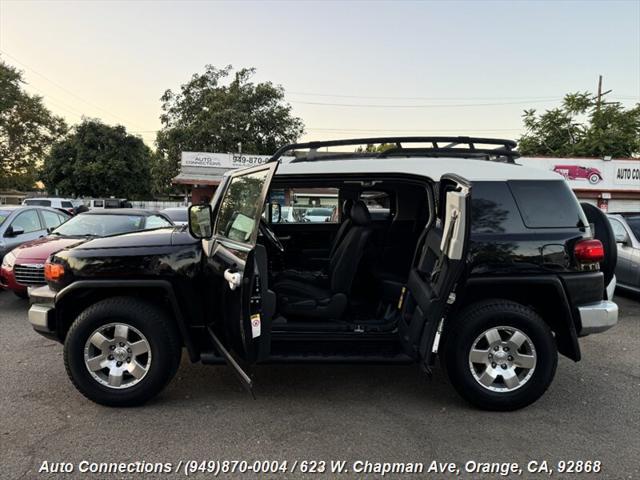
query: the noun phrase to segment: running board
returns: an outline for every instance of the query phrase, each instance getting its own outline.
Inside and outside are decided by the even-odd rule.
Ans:
[[[231,367],[243,386],[252,396],[255,400],[255,395],[253,391],[253,384],[252,380],[223,345],[210,327],[206,327],[215,347],[224,358],[227,364]],[[203,363],[207,363],[209,354],[204,354],[200,356]],[[212,354],[211,357],[215,357]]]

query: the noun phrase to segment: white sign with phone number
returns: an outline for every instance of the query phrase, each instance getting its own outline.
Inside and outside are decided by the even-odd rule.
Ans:
[[[186,167],[221,168],[230,169],[245,168],[260,165],[265,163],[272,157],[269,155],[258,155],[235,153],[218,153],[196,152],[182,152],[181,157],[181,166]],[[285,159],[290,157],[281,157]]]

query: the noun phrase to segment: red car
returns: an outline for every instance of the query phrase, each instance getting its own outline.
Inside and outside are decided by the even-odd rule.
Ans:
[[[592,184],[598,184],[603,178],[601,172],[595,168],[576,165],[556,165],[553,170],[556,172],[561,174],[568,180],[586,179]]]
[[[47,237],[23,244],[6,254],[3,259],[0,268],[0,288],[12,290],[18,297],[28,298],[28,287],[37,286],[45,284],[44,275],[44,263],[50,255],[63,249],[72,247],[93,238],[133,232],[143,230],[172,226],[173,222],[164,214],[153,211],[126,209],[120,210],[107,210],[91,211],[79,214],[57,228]]]

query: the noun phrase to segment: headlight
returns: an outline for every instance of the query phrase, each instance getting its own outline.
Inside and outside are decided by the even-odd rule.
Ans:
[[[16,257],[16,255],[12,252],[14,251],[11,251],[5,255],[2,262],[2,267],[9,269],[12,269],[15,263]]]

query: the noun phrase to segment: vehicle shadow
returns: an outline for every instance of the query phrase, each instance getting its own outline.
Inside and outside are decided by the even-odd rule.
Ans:
[[[275,402],[296,403],[302,405],[323,402],[367,403],[373,398],[387,398],[405,403],[418,402],[431,404],[433,408],[457,405],[466,406],[452,388],[442,370],[435,368],[431,378],[424,374],[417,365],[310,364],[267,364],[255,366],[250,373],[254,380],[254,395],[258,404]],[[187,396],[190,400],[212,401],[218,404],[229,402],[254,402],[250,394],[243,388],[231,369],[225,366],[210,366],[192,364],[184,357],[181,367],[176,377],[163,395],[153,402],[171,402],[174,398],[180,402]]]

